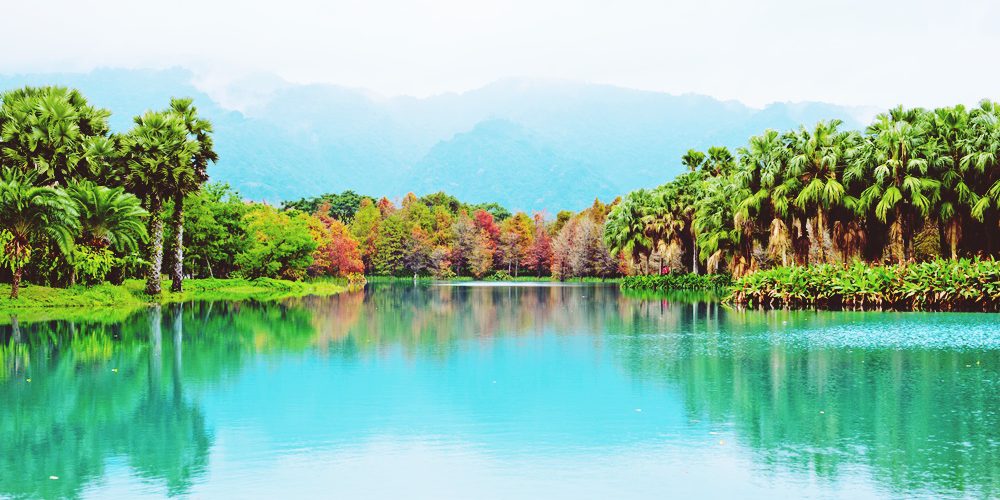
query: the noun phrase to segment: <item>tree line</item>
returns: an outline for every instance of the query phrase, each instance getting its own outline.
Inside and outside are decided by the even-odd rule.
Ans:
[[[985,100],[971,110],[961,105],[930,110],[898,107],[879,115],[863,131],[843,130],[840,120],[821,121],[812,127],[783,132],[767,130],[733,152],[724,147],[710,147],[706,152],[690,150],[681,158],[688,171],[657,188],[631,191],[610,211],[603,237],[613,252],[627,256],[635,272],[648,273],[665,265],[694,272],[727,272],[739,278],[766,267],[863,261],[870,264],[887,262],[908,263],[938,258],[957,259],[964,257],[994,258],[1000,251],[1000,104]]]
[[[349,192],[289,202],[280,207],[246,201],[226,185],[208,182],[208,166],[217,161],[211,122],[200,116],[191,98],[173,98],[165,108],[134,117],[132,128],[119,134],[109,130],[110,111],[91,104],[78,90],[61,87],[23,87],[0,95],[0,276],[11,283],[11,296],[17,299],[22,281],[53,286],[90,285],[107,281],[118,284],[128,278],[145,278],[147,294],[160,294],[164,270],[170,275],[172,292],[182,291],[185,276],[301,279],[308,276],[345,276],[355,273],[387,275],[482,276],[498,271],[562,277],[615,275],[619,268],[600,237],[608,207],[598,201],[582,213],[561,212],[551,222],[541,214],[512,213],[496,203],[466,204],[442,192],[418,198],[410,193],[398,206],[386,198],[377,199]]]

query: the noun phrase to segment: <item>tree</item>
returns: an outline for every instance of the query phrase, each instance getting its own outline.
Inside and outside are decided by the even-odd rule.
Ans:
[[[507,266],[507,272],[517,276],[522,262],[526,257],[533,241],[533,224],[532,219],[522,212],[518,213],[502,222],[500,227],[501,231],[499,249],[501,262]]]
[[[424,275],[433,272],[439,268],[440,263],[435,262],[434,247],[430,236],[424,229],[419,226],[413,226],[410,236],[406,243],[406,247],[405,254],[403,258],[403,264],[407,270],[415,275]]]
[[[196,141],[190,139],[184,122],[176,113],[147,111],[144,115],[135,118],[135,126],[122,139],[124,166],[123,178],[127,188],[142,199],[149,214],[149,246],[147,252],[148,267],[146,293],[157,296],[161,291],[161,275],[163,256],[163,228],[162,211],[164,199],[174,193],[174,179],[181,169],[188,169],[191,157],[197,153],[199,147]]]
[[[330,216],[330,208],[324,202],[310,220],[310,228],[313,238],[317,243],[317,247],[313,254],[313,262],[308,271],[313,275],[346,276],[353,273],[362,273],[364,269],[357,242],[350,234],[346,226],[340,221]]]
[[[339,194],[330,193],[311,198],[303,198],[295,201],[285,202],[282,203],[282,208],[298,210],[305,213],[316,213],[320,206],[325,205],[329,207],[329,211],[328,215],[346,224],[350,224],[361,205],[362,200],[367,199],[373,202],[376,201],[369,197],[360,195],[352,190],[346,190]]]
[[[967,181],[962,162],[966,148],[971,139],[970,135],[969,112],[961,105],[948,108],[939,108],[926,115],[928,130],[927,151],[937,178],[941,183],[940,197],[933,214],[938,223],[942,247],[948,249],[952,260],[958,260],[959,248],[965,224],[972,221],[971,211],[976,199],[976,195]]]
[[[793,136],[792,155],[788,162],[790,174],[798,177],[801,184],[801,189],[796,196],[795,203],[796,207],[805,214],[814,214],[815,220],[814,235],[821,264],[827,261],[825,239],[828,233],[829,212],[843,205],[846,193],[841,177],[846,166],[848,150],[852,147],[853,135],[841,133],[837,130],[842,122],[839,120],[819,121],[811,131],[801,127],[798,133]]]
[[[705,161],[706,157],[704,153],[690,148],[682,157],[682,164],[692,173],[700,170]]]
[[[972,194],[971,198],[972,206],[970,216],[980,224],[981,238],[977,245],[982,253],[995,256],[1000,250],[1000,238],[995,237],[1000,225],[1000,103],[983,100],[978,107],[970,112],[970,126],[969,136],[961,163],[962,172],[971,188]]]
[[[226,184],[216,183],[207,183],[198,191],[188,196],[185,201],[184,233],[185,249],[183,256],[185,269],[194,277],[228,277],[235,269],[235,260],[237,255],[246,250],[249,243],[243,218],[251,206],[242,201],[239,195]],[[173,261],[166,264],[172,266]]]
[[[479,242],[478,238],[480,232],[473,221],[463,209],[452,225],[452,230],[454,242],[448,260],[454,266],[456,274],[460,275],[467,267]]]
[[[236,264],[240,275],[248,279],[266,277],[296,280],[304,277],[308,268],[312,263],[312,255],[318,246],[310,231],[309,223],[310,217],[305,214],[291,215],[266,205],[255,205],[243,218],[249,237],[249,244],[246,250],[236,256]]]
[[[382,216],[380,211],[370,199],[364,199],[361,203],[360,207],[350,225],[350,231],[352,236],[359,242],[361,257],[365,267],[366,272],[374,272],[374,267],[373,260],[376,252],[375,247],[375,243],[378,237]]]
[[[641,189],[627,194],[621,202],[612,209],[608,216],[604,229],[604,242],[613,254],[624,253],[636,261],[641,262],[642,257],[646,256],[645,272],[648,273],[648,257],[652,247],[652,241],[647,234],[644,218],[650,199],[648,191]]]
[[[110,114],[107,110],[90,106],[84,96],[76,90],[59,87],[26,87],[6,92],[1,96],[0,119],[0,150],[5,164],[14,166],[24,171],[35,170],[39,172],[38,183],[65,187],[68,180],[85,173],[77,169],[89,149],[92,161],[98,149],[93,146],[106,144],[90,142],[98,138],[106,138],[109,131],[107,120]],[[110,152],[105,147],[99,151]]]
[[[79,228],[78,213],[74,202],[62,189],[36,185],[38,174],[34,172],[19,172],[7,167],[0,175],[0,229],[0,239],[3,245],[3,261],[12,273],[11,299],[18,299],[23,267],[30,261],[33,246],[39,237],[45,237],[55,243],[64,255],[68,255],[73,245],[74,237]]]
[[[125,192],[123,188],[112,188],[96,185],[88,181],[71,183],[66,189],[67,193],[74,202],[79,215],[80,235],[80,244],[97,249],[110,248],[116,251],[135,252],[147,238],[147,231],[144,223],[149,214],[141,206],[141,202],[136,196]]]
[[[383,220],[380,226],[378,236],[374,243],[374,255],[372,261],[375,274],[381,275],[394,276],[400,275],[404,265],[403,261],[407,248],[407,238],[409,231],[406,223],[398,213],[394,213]]]
[[[195,146],[188,159],[181,157],[182,162],[174,170],[170,180],[171,193],[173,200],[172,232],[174,239],[172,244],[174,252],[171,291],[176,292],[182,291],[184,261],[183,256],[184,200],[188,195],[197,191],[208,179],[207,164],[218,162],[218,156],[214,149],[211,123],[207,120],[199,117],[191,98],[173,98],[170,102],[170,112],[179,117],[183,124],[189,139]]]
[[[469,259],[469,266],[470,272],[476,279],[481,278],[487,274],[493,265],[495,255],[495,247],[491,238],[485,229],[478,229],[476,232],[475,243]]]
[[[525,267],[534,271],[537,277],[541,277],[544,272],[549,272],[552,265],[553,252],[552,245],[552,238],[549,233],[546,222],[542,213],[536,213],[534,216],[534,234],[532,242],[524,258]]]
[[[859,209],[865,211],[873,209],[877,218],[884,222],[892,221],[891,233],[900,263],[909,262],[912,256],[912,241],[915,225],[915,217],[926,217],[939,196],[940,182],[932,177],[926,149],[926,125],[919,120],[921,110],[908,110],[898,107],[888,113],[880,114],[868,129],[868,135],[861,145],[849,175],[852,181],[869,183],[859,199]]]

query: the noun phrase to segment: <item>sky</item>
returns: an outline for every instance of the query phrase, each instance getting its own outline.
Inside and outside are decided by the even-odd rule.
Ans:
[[[295,83],[329,83],[364,89],[383,96],[422,96],[470,90],[507,77],[571,80],[674,93],[698,93],[760,106],[777,101],[813,101],[886,107],[897,104],[931,106],[975,102],[983,98],[1000,99],[1000,65],[995,62],[1000,41],[1000,3],[987,0],[854,0],[832,1],[788,0],[493,0],[289,0],[275,1],[159,0],[7,0],[0,73],[87,71],[96,67],[159,68],[182,66],[195,70],[204,86],[222,86],[234,79],[265,72]]]

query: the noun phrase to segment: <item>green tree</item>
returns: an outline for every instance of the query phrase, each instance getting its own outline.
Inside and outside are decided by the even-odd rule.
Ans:
[[[848,152],[852,145],[853,135],[838,132],[841,120],[819,121],[811,131],[802,126],[794,138],[791,146],[792,155],[788,162],[790,174],[798,177],[802,187],[795,199],[795,205],[802,213],[815,218],[814,237],[820,263],[827,261],[826,241],[829,231],[829,213],[844,204],[846,189],[842,181],[842,175],[847,163]]]
[[[260,278],[265,277],[297,280],[304,277],[308,268],[313,263],[312,256],[317,247],[317,242],[313,239],[309,225],[309,216],[303,213],[291,215],[266,205],[256,205],[244,216],[243,221],[249,235],[247,248],[236,256],[236,264],[240,275],[246,278]]]
[[[11,299],[17,299],[24,265],[30,261],[33,246],[39,237],[44,237],[55,243],[64,255],[68,255],[72,248],[74,237],[79,228],[78,215],[74,201],[60,188],[37,186],[38,174],[34,172],[19,172],[7,167],[0,175],[0,229],[0,239],[3,245],[3,261],[12,273]]]
[[[150,240],[147,252],[148,267],[146,292],[157,296],[161,291],[161,274],[163,258],[163,225],[162,212],[164,200],[175,192],[176,179],[178,175],[187,175],[191,159],[199,150],[199,144],[190,138],[184,120],[174,112],[148,112],[135,118],[135,127],[121,139],[124,164],[123,179],[127,188],[141,198],[150,214],[148,231]]]
[[[374,251],[373,264],[374,272],[379,275],[395,276],[400,275],[403,270],[404,260],[407,253],[409,228],[401,216],[397,213],[387,217],[382,221],[378,235],[374,243]]]
[[[858,154],[850,172],[846,173],[852,181],[867,182],[869,186],[862,192],[859,202],[859,209],[865,211],[873,209],[876,217],[883,222],[892,221],[891,234],[900,264],[912,259],[912,244],[917,216],[922,221],[929,214],[939,195],[940,182],[933,177],[927,155],[926,123],[920,119],[922,111],[918,109],[908,110],[898,107],[878,116],[874,124],[868,127],[868,135],[860,146]]]
[[[184,201],[188,195],[197,191],[208,179],[207,164],[216,162],[218,158],[212,137],[212,126],[209,121],[199,116],[191,98],[172,98],[170,104],[170,112],[179,117],[184,125],[189,140],[196,146],[187,159],[174,170],[171,180],[171,193],[173,200],[172,233],[174,239],[172,246],[174,254],[173,259],[171,290],[176,293],[182,291],[184,263],[183,255]]]
[[[100,139],[105,139],[109,131],[107,122],[110,112],[89,105],[83,95],[76,90],[63,87],[26,87],[6,92],[1,96],[0,119],[0,150],[5,164],[14,166],[22,170],[38,170],[40,184],[53,184],[64,187],[71,178],[87,174],[77,169],[89,151],[91,161],[97,161],[94,155],[100,152],[111,153],[110,149],[95,147],[104,145],[103,141],[91,142]]]
[[[79,215],[80,235],[80,244],[97,249],[109,248],[119,252],[135,252],[147,238],[147,231],[144,221],[149,214],[141,206],[141,202],[136,196],[125,192],[123,188],[111,188],[94,184],[88,181],[70,183],[66,190],[76,205],[76,209]]]
[[[609,214],[604,228],[603,239],[613,255],[624,253],[640,264],[644,255],[646,257],[645,272],[649,273],[649,254],[652,248],[652,241],[647,234],[646,208],[650,205],[651,198],[648,191],[641,189],[627,194],[619,204],[615,205]]]

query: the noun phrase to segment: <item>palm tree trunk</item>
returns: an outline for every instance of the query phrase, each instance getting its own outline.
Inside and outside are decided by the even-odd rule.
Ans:
[[[957,249],[961,233],[961,224],[959,216],[954,216],[948,223],[945,229],[945,237],[949,247],[952,261],[958,259]]]
[[[173,243],[174,259],[172,274],[171,292],[182,292],[183,273],[183,194],[176,194],[174,197],[174,209],[172,222],[174,241]]]
[[[904,245],[904,258],[906,263],[909,263],[913,258],[913,239],[914,235],[912,233],[913,223],[910,211],[904,209],[904,224],[902,233]]]
[[[12,282],[10,298],[15,300],[19,298],[19,292],[20,286],[23,270],[24,269],[20,267],[12,273]]]
[[[152,295],[159,295],[161,292],[161,276],[163,256],[163,239],[162,202],[158,196],[152,196],[149,203],[150,207],[149,230],[150,241],[148,249],[148,255],[150,264],[147,273],[147,280],[146,293]]]
[[[817,211],[816,235],[815,236],[818,247],[818,255],[820,264],[826,263],[825,240],[825,223],[823,210],[821,209]]]
[[[692,274],[699,274],[698,261],[698,254],[697,241],[695,235],[692,234]]]
[[[805,265],[809,264],[810,248],[810,243],[808,235],[808,219],[804,216],[800,216],[798,223],[798,228],[796,232],[796,236],[794,242],[794,252],[795,250],[797,264],[801,265]]]
[[[909,229],[907,222],[907,218],[905,214],[901,203],[898,203],[895,209],[896,215],[896,224],[898,224],[898,230],[895,238],[899,251],[899,264],[905,264],[909,259],[908,233]]]

